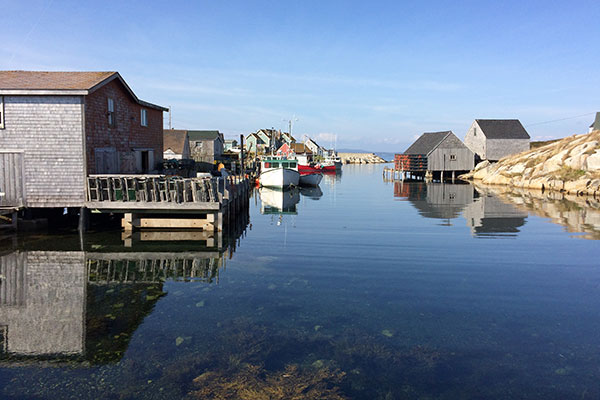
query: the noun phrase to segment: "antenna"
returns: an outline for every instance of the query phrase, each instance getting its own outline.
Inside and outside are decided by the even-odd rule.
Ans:
[[[169,129],[172,129],[172,109],[170,105],[169,108]]]

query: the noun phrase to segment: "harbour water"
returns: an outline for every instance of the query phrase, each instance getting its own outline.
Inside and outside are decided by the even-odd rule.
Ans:
[[[248,218],[223,237],[187,237],[181,242],[168,235],[123,237],[120,231],[79,234],[39,235],[0,241],[0,399],[88,398],[93,399],[237,398],[406,399],[600,399],[600,222],[600,210],[565,201],[538,200],[528,195],[500,194],[468,185],[383,182],[381,165],[344,166],[341,176],[326,176],[318,189],[281,193],[254,192]]]

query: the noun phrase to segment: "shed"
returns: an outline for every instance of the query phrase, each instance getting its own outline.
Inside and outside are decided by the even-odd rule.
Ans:
[[[191,156],[195,161],[214,164],[214,161],[220,159],[224,150],[224,135],[217,130],[188,130],[191,152]]]
[[[180,130],[170,129],[168,130],[164,130],[163,137],[164,141],[163,146],[163,158],[166,160],[175,159],[179,160],[186,159],[190,159],[191,155],[188,132],[185,130]]]
[[[595,116],[594,122],[589,126],[589,133],[590,133],[596,130],[600,130],[600,112],[597,112]]]
[[[530,150],[530,137],[526,130],[518,119],[476,119],[471,126],[468,131],[465,138],[465,144],[482,160],[496,161],[504,157]]]
[[[474,156],[472,151],[468,149],[463,142],[450,131],[443,131],[441,132],[431,132],[422,134],[404,153],[395,155],[395,167],[397,170],[420,174],[428,172],[443,172],[448,171],[455,172],[470,171],[474,166]]]

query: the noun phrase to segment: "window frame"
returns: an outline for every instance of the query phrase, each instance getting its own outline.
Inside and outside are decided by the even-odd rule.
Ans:
[[[147,109],[143,108],[141,108],[140,113],[140,122],[141,126],[146,127],[148,127],[148,116]]]
[[[452,161],[456,161],[457,159],[456,155],[454,154],[450,154],[449,156],[449,160]]]
[[[107,97],[107,119],[109,127],[115,128],[116,124],[116,115],[115,110],[114,99],[109,97],[108,99]]]
[[[0,129],[4,129],[5,127],[5,121],[4,102],[4,96],[0,96]]]

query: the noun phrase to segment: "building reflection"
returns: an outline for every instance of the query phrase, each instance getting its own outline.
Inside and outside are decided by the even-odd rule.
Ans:
[[[528,214],[520,209],[501,199],[488,193],[483,193],[477,190],[473,185],[425,182],[408,182],[394,181],[394,197],[406,199],[418,210],[419,214],[426,218],[432,218],[442,220],[441,225],[451,226],[453,220],[462,216],[470,228],[473,235],[477,237],[514,237],[519,232],[519,228],[524,225]]]
[[[499,198],[489,194],[483,194],[466,206],[463,215],[474,236],[482,237],[515,237],[519,231],[519,228],[525,224],[528,213],[500,200]]]
[[[94,365],[118,362],[126,350],[135,331],[161,298],[166,295],[163,286],[167,280],[188,281],[217,284],[222,270],[245,234],[246,223],[243,230],[227,233],[216,233],[203,244],[194,241],[172,242],[165,235],[150,241],[143,237],[123,239],[119,233],[92,234],[84,237],[64,238],[60,241],[51,238],[31,243],[20,243],[18,248],[6,249],[0,254],[0,364],[75,362]]]

